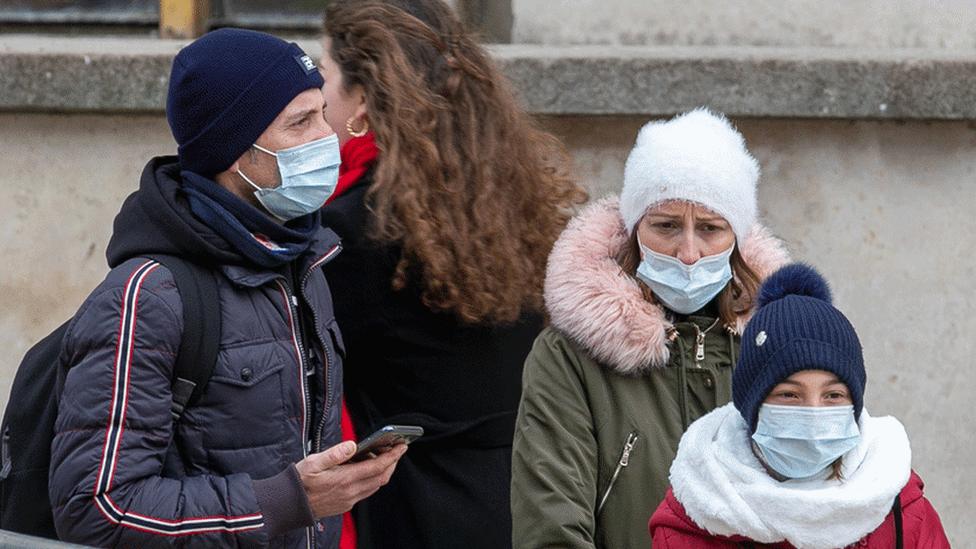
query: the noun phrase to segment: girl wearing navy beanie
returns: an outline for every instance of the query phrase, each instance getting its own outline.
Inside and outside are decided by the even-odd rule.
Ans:
[[[733,402],[697,420],[683,436],[670,472],[671,488],[649,522],[654,549],[761,547],[811,549],[854,547],[883,548],[949,548],[949,544],[936,511],[923,495],[923,481],[912,471],[910,445],[903,425],[892,417],[871,417],[862,403],[866,379],[861,345],[851,323],[831,304],[830,290],[821,275],[807,265],[793,264],[772,275],[760,288],[756,313],[743,332],[741,356],[733,376]]]

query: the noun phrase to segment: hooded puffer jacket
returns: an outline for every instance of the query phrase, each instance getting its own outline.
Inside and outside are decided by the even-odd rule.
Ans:
[[[861,443],[842,458],[842,480],[813,480],[778,482],[768,475],[750,448],[747,426],[731,403],[696,422],[683,437],[670,474],[674,485],[648,522],[654,549],[732,549],[749,548],[790,549],[822,549],[845,548],[891,549],[896,547],[896,523],[893,502],[897,495],[901,514],[902,548],[946,549],[950,547],[937,513],[923,494],[923,482],[911,469],[910,447],[903,426],[892,417],[873,418],[865,411],[860,419]]]
[[[668,469],[684,429],[697,418],[731,400],[731,372],[738,354],[738,333],[748,318],[739,318],[736,326],[720,326],[712,307],[677,320],[660,306],[646,301],[632,276],[622,271],[615,257],[628,240],[616,199],[605,199],[586,208],[563,232],[550,256],[545,289],[546,305],[553,325],[540,334],[524,366],[523,391],[514,439],[512,493],[514,547],[618,548],[646,546],[647,520],[666,492]],[[758,225],[738,248],[747,264],[763,279],[789,260],[782,244]]]
[[[178,164],[170,158],[153,160],[146,168],[140,188],[123,204],[108,251],[111,271],[80,308],[67,332],[61,359],[68,365],[53,442],[49,488],[57,531],[62,539],[97,546],[140,547],[175,545],[219,547],[336,547],[339,533],[339,517],[313,522],[294,464],[309,453],[338,443],[343,344],[333,316],[330,291],[320,268],[340,251],[338,236],[324,229],[317,230],[307,251],[282,272],[256,267],[190,213],[180,187]],[[222,323],[217,362],[204,394],[174,427],[170,412],[172,370],[183,332],[182,304],[172,276],[166,268],[143,256],[154,253],[179,255],[215,266]]]

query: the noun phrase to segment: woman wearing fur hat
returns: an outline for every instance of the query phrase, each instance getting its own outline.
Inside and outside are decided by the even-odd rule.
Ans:
[[[866,378],[860,342],[850,322],[832,304],[826,282],[812,268],[793,264],[772,275],[760,289],[757,312],[744,331],[742,352],[733,379],[733,403],[718,409],[695,422],[683,436],[671,470],[672,488],[649,522],[654,549],[768,547],[779,549],[826,549],[851,546],[873,548],[949,548],[938,514],[923,496],[921,479],[911,470],[911,451],[904,427],[893,417],[871,417],[862,405]]]
[[[627,161],[621,197],[597,202],[584,210],[561,235],[550,255],[544,294],[552,325],[539,336],[526,362],[513,454],[512,503],[515,547],[645,547],[647,519],[668,488],[667,472],[682,433],[695,420],[731,399],[732,366],[739,350],[739,332],[750,315],[755,293],[762,279],[788,260],[781,244],[756,222],[756,187],[759,169],[740,135],[724,118],[700,109],[663,122],[651,122],[642,129]]]

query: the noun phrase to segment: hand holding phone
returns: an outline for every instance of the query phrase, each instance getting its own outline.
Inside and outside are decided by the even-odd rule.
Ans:
[[[424,431],[422,427],[407,425],[386,425],[358,443],[356,452],[349,461],[360,461],[384,452],[401,443],[408,444],[423,435]]]
[[[294,465],[314,516],[319,517],[334,516],[348,511],[358,502],[368,497],[388,483],[395,470],[398,461],[406,450],[406,446],[398,445],[386,452],[364,461],[349,464],[349,459],[354,455],[357,445],[351,441],[346,441],[306,457]]]

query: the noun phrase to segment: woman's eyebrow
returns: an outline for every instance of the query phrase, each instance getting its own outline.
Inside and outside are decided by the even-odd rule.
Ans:
[[[712,221],[710,222],[719,221],[726,221],[721,215],[714,213],[708,212],[710,213],[696,213],[695,216],[696,220],[701,221]]]

